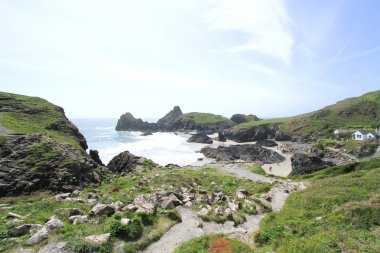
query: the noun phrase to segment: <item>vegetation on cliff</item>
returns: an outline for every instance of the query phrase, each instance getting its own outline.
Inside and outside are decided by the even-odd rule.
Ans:
[[[332,137],[334,129],[373,129],[380,126],[380,91],[374,91],[361,96],[347,99],[340,101],[333,105],[328,106],[320,110],[309,113],[287,118],[281,118],[247,122],[239,125],[235,130],[235,135],[231,134],[236,139],[245,132],[249,131],[253,132],[261,126],[266,125],[270,125],[275,128],[274,132],[289,136],[295,140],[307,141],[316,140],[322,137]],[[268,133],[273,137],[275,137],[272,133]]]

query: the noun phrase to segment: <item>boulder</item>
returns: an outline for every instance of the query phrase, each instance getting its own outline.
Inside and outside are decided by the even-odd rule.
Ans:
[[[249,192],[243,189],[237,189],[236,192],[236,197],[239,199],[243,199],[252,194],[249,193]]]
[[[75,225],[88,222],[89,220],[89,216],[87,215],[73,215],[75,216],[70,216],[69,218],[69,222]]]
[[[114,214],[116,212],[116,208],[115,207],[111,205],[98,204],[93,207],[93,208],[90,212],[90,214],[97,216],[110,216]]]
[[[88,236],[84,238],[87,241],[91,243],[97,244],[101,244],[106,243],[110,240],[111,236],[110,233],[105,233],[107,234],[94,235]]]
[[[63,222],[54,216],[51,216],[48,221],[44,226],[49,232],[56,229],[60,228],[64,226]]]
[[[120,223],[124,225],[128,225],[132,223],[132,220],[127,218],[122,218],[120,221]]]
[[[8,219],[18,219],[22,220],[20,219],[23,219],[27,218],[23,216],[15,213],[9,212],[8,213],[6,217]]]
[[[241,145],[221,146],[216,148],[208,147],[201,148],[201,152],[207,157],[222,161],[229,161],[242,160],[248,162],[261,162],[266,164],[277,163],[285,161],[285,157],[282,156],[276,152],[262,147],[258,145],[252,144],[245,144]]]
[[[11,237],[19,237],[28,234],[32,233],[34,231],[38,230],[42,228],[42,225],[36,224],[24,224],[13,228],[9,230],[9,233]]]
[[[144,164],[145,158],[136,156],[127,151],[124,151],[116,156],[108,163],[107,167],[110,171],[114,173],[131,172],[138,166],[140,166]]]
[[[334,166],[334,163],[327,161],[322,160],[321,158],[317,156],[312,154],[296,153],[291,157],[291,162],[292,170],[289,176],[293,176],[297,175],[313,173],[313,172],[321,170],[328,167]]]
[[[183,204],[182,203],[174,194],[170,194],[169,196],[162,197],[161,200],[160,207],[164,209],[172,209],[179,205]]]
[[[211,138],[204,133],[199,133],[192,135],[187,141],[187,142],[194,143],[195,143],[212,144],[213,142]]]
[[[49,235],[49,232],[45,226],[39,230],[31,237],[27,240],[26,240],[24,244],[27,246],[32,246],[44,240],[48,239]]]

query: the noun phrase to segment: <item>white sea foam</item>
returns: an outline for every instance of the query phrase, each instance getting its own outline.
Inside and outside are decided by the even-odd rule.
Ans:
[[[101,159],[104,163],[108,163],[113,157],[122,152],[127,150],[133,154],[139,156],[147,157],[160,165],[165,165],[170,163],[182,166],[189,165],[201,165],[210,161],[210,159],[205,158],[203,154],[198,152],[206,144],[188,143],[187,140],[190,135],[177,135],[173,133],[154,133],[153,135],[145,136],[140,136],[141,133],[137,132],[129,133],[133,138],[120,143],[116,146],[112,147],[100,148],[99,151]],[[202,157],[202,161],[198,160]]]

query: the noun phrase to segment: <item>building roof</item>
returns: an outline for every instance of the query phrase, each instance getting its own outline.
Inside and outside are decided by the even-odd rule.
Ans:
[[[370,131],[364,130],[358,130],[355,132],[358,132],[362,134],[363,135],[368,135],[370,132],[373,136],[374,135],[376,134]]]

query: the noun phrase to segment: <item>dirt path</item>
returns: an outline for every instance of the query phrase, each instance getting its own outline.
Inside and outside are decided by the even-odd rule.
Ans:
[[[207,234],[225,234],[251,245],[253,241],[252,235],[259,230],[259,224],[264,215],[252,215],[247,217],[247,221],[237,227],[233,226],[233,222],[225,222],[224,224],[220,224],[213,222],[204,222],[197,216],[196,212],[188,208],[180,207],[176,207],[182,217],[182,222],[174,226],[158,241],[150,245],[143,253],[170,253],[182,243],[194,238]],[[211,166],[237,177],[250,179],[255,182],[265,182],[277,185],[264,195],[270,196],[271,201],[266,203],[276,212],[280,210],[283,206],[287,197],[293,192],[300,189],[304,189],[305,187],[302,183],[292,182],[289,180],[279,180],[252,173],[246,169],[243,165],[235,164],[219,164]]]

